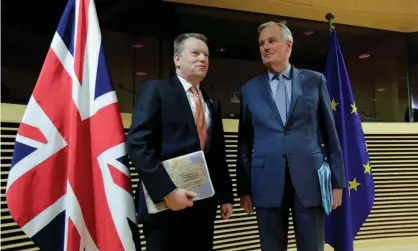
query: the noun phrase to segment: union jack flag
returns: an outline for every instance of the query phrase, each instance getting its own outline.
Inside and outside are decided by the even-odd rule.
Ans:
[[[135,217],[135,208],[131,188],[130,174],[126,162],[125,136],[116,94],[112,86],[105,59],[94,0],[69,0],[54,36],[34,90],[29,101],[18,130],[6,191],[6,199],[11,216],[25,233],[41,250],[66,251],[94,250],[113,251],[130,251],[139,250],[139,234]]]

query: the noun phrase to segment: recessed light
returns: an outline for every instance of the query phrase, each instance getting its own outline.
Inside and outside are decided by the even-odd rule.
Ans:
[[[140,48],[144,47],[144,45],[139,43],[137,43],[132,46],[135,48]]]
[[[362,59],[369,58],[371,55],[369,53],[365,53],[358,56],[360,57],[358,58]]]
[[[312,30],[308,30],[310,31],[306,31],[303,33],[305,36],[309,36],[313,34],[315,32]]]
[[[136,74],[140,76],[144,76],[148,74],[145,72],[136,72]]]

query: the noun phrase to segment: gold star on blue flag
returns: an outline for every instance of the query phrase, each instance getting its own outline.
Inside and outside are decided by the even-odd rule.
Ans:
[[[326,242],[336,250],[341,251],[353,251],[353,242],[359,230],[369,215],[373,205],[374,199],[374,185],[367,147],[360,118],[358,114],[355,102],[346,68],[335,30],[330,33],[329,48],[325,72],[330,99],[333,101],[331,105],[334,111],[335,122],[344,158],[345,175],[349,184],[343,193],[342,206],[331,213],[326,219]]]

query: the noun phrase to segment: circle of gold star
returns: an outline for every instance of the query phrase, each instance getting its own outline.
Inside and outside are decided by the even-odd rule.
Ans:
[[[331,106],[334,111],[336,111],[336,108],[339,103],[336,102],[334,98],[333,98],[331,102]]]
[[[362,184],[360,183],[358,183],[355,177],[352,181],[349,181],[349,190],[354,189],[352,190],[358,191],[358,186]]]
[[[356,103],[352,104],[351,103],[352,111],[351,113],[356,113],[357,112],[357,108],[355,104]]]
[[[363,164],[363,165],[365,169],[364,173],[368,173],[371,174],[371,169],[370,162],[365,163],[367,164]]]

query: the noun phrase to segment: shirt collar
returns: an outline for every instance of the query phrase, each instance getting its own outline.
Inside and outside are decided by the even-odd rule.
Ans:
[[[183,78],[178,75],[177,76],[179,79],[185,91],[188,91],[193,85],[189,82]],[[200,84],[196,85],[196,87],[199,91],[199,85]]]
[[[289,63],[285,69],[284,69],[282,73],[285,78],[290,79],[291,79],[291,74],[290,76],[291,70],[291,66]],[[273,72],[268,71],[269,80],[272,81],[272,79],[276,73],[271,73]]]

